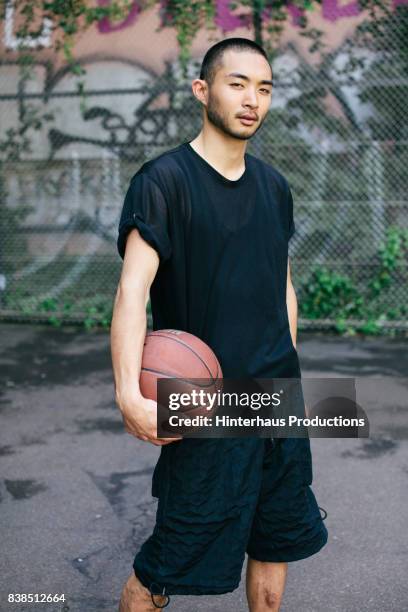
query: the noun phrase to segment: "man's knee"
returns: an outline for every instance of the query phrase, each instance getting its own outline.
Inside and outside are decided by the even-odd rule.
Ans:
[[[264,600],[264,604],[267,610],[270,610],[274,612],[279,610],[279,607],[281,603],[282,595],[274,591],[267,587],[264,587],[263,596]]]
[[[267,587],[265,587],[258,591],[256,598],[248,598],[249,608],[250,612],[279,612],[281,603],[282,596],[278,593],[274,591]]]

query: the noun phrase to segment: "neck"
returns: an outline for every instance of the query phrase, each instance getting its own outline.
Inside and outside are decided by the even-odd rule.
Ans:
[[[198,135],[190,144],[197,153],[202,156],[205,160],[222,174],[231,180],[235,180],[241,176],[245,170],[245,162],[244,158],[247,142],[235,139],[228,139],[223,136],[216,134],[206,134],[202,130]]]

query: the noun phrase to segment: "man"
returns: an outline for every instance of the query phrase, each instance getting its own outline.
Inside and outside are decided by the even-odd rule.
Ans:
[[[284,590],[288,563],[311,556],[326,544],[327,532],[310,486],[313,478],[309,438],[289,438],[157,439],[155,402],[142,398],[138,385],[146,323],[146,307],[150,291],[154,329],[173,328],[192,332],[211,346],[220,361],[224,377],[301,377],[296,347],[297,303],[288,260],[288,242],[294,231],[292,195],[286,179],[270,165],[245,152],[248,140],[259,130],[269,111],[272,92],[272,71],[264,50],[251,40],[231,37],[216,44],[205,54],[199,79],[192,81],[192,91],[203,107],[203,128],[197,137],[145,163],[132,179],[124,203],[119,226],[118,251],[125,260],[115,302],[111,334],[116,397],[127,431],[140,439],[161,446],[161,453],[153,475],[152,494],[159,498],[155,528],[136,555],[132,572],[123,589],[119,612],[143,612],[167,606],[172,594],[209,595],[229,592],[238,587],[246,552],[248,556],[246,584],[249,612],[278,611]]]

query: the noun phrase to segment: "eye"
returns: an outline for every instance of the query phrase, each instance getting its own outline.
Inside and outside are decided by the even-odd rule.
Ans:
[[[231,85],[236,86],[234,85],[242,86],[242,83],[231,83]]]
[[[270,92],[271,91],[265,88],[264,88],[260,90],[263,91],[269,94]]]

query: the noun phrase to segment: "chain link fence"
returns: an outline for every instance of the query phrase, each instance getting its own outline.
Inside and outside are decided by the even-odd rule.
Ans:
[[[282,48],[273,63],[274,81],[272,108],[262,128],[248,144],[248,151],[274,165],[289,181],[293,193],[296,230],[290,246],[293,279],[299,302],[299,328],[354,330],[370,333],[406,332],[408,291],[407,253],[408,239],[406,172],[408,161],[408,131],[405,114],[408,89],[408,18],[408,7],[401,6],[384,20],[378,34],[362,26],[314,65],[306,62],[291,43]],[[122,264],[116,250],[117,224],[129,179],[145,161],[196,136],[201,127],[201,108],[192,95],[190,83],[199,73],[200,57],[191,61],[187,78],[182,77],[177,62],[168,62],[161,76],[143,74],[134,87],[112,86],[109,78],[96,84],[91,69],[88,73],[84,101],[70,81],[46,90],[39,86],[44,65],[35,66],[34,75],[16,78],[16,91],[8,91],[10,73],[16,74],[17,66],[5,60],[1,64],[0,112],[2,119],[0,181],[0,317],[4,320],[67,322],[109,326],[116,287]]]

